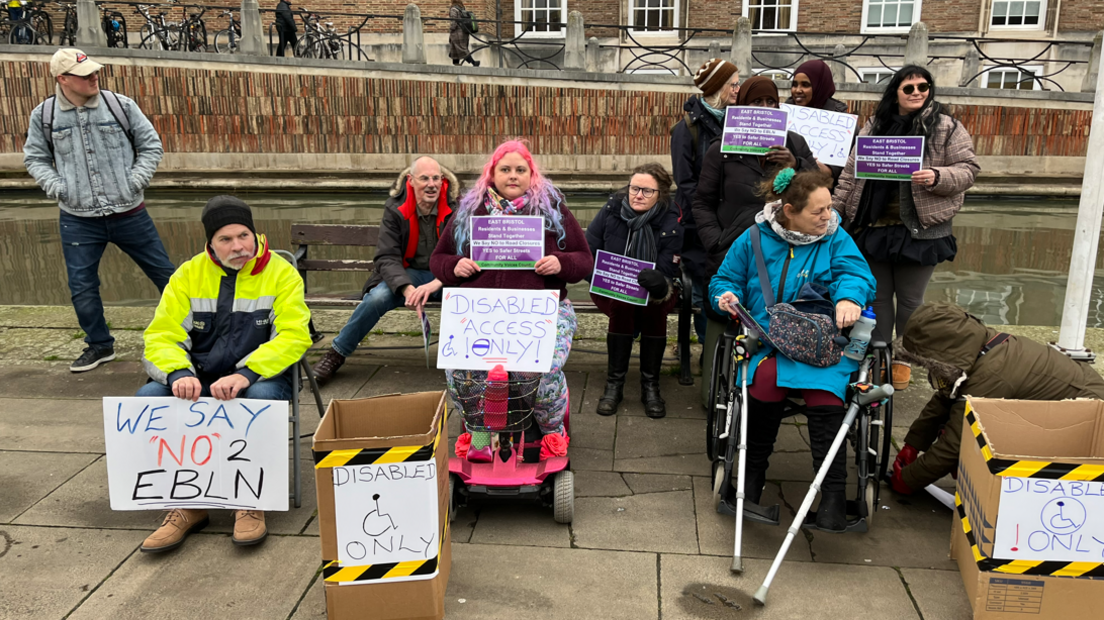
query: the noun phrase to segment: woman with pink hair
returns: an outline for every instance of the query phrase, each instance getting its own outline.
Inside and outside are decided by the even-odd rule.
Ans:
[[[568,356],[576,327],[576,317],[571,303],[567,298],[566,286],[591,276],[593,260],[584,232],[566,205],[562,194],[541,173],[525,143],[519,140],[512,140],[499,145],[471,190],[465,194],[432,255],[430,264],[431,272],[447,286],[511,289],[551,289],[560,291],[556,346],[551,370],[543,375],[539,386],[533,415],[543,435],[540,459],[566,455],[568,440],[563,426],[568,407],[566,379],[562,370]],[[483,270],[470,258],[471,216],[512,215],[539,216],[544,219],[544,255],[533,270]],[[473,461],[491,461],[488,433],[464,434],[457,439],[457,455]],[[455,394],[451,370],[446,372],[451,393]]]

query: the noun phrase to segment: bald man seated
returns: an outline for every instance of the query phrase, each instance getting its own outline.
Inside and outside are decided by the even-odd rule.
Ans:
[[[456,206],[460,190],[456,177],[431,157],[421,157],[399,175],[384,206],[374,261],[374,271],[362,290],[363,299],[324,356],[312,369],[320,385],[329,382],[385,313],[401,306],[420,311],[429,300],[438,301],[443,284],[432,275],[429,269],[430,257]]]

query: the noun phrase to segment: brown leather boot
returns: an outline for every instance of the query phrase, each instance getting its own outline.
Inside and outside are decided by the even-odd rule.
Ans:
[[[319,385],[323,385],[327,383],[331,380],[338,370],[345,362],[347,359],[335,350],[331,348],[326,353],[322,359],[314,366],[312,370],[316,380]]]
[[[145,539],[141,547],[141,552],[156,553],[170,551],[182,545],[187,536],[206,527],[209,523],[207,510],[174,509],[168,512],[159,528]]]
[[[235,545],[246,546],[259,544],[265,540],[267,533],[263,511],[249,510],[239,510],[234,513],[235,522],[232,540]]]

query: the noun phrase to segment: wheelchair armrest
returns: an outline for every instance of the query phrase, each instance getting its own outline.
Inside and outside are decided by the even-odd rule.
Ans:
[[[888,344],[884,341],[870,341],[869,347],[874,350],[884,350],[888,348]]]

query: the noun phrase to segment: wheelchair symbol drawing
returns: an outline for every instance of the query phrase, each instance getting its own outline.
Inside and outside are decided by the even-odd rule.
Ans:
[[[1068,497],[1061,497],[1050,501],[1043,508],[1040,515],[1040,520],[1044,528],[1055,535],[1069,535],[1083,527],[1087,519],[1087,512],[1085,506],[1078,500]]]
[[[457,354],[453,346],[453,338],[455,337],[450,335],[448,341],[442,345],[440,352],[441,357],[451,357]]]

